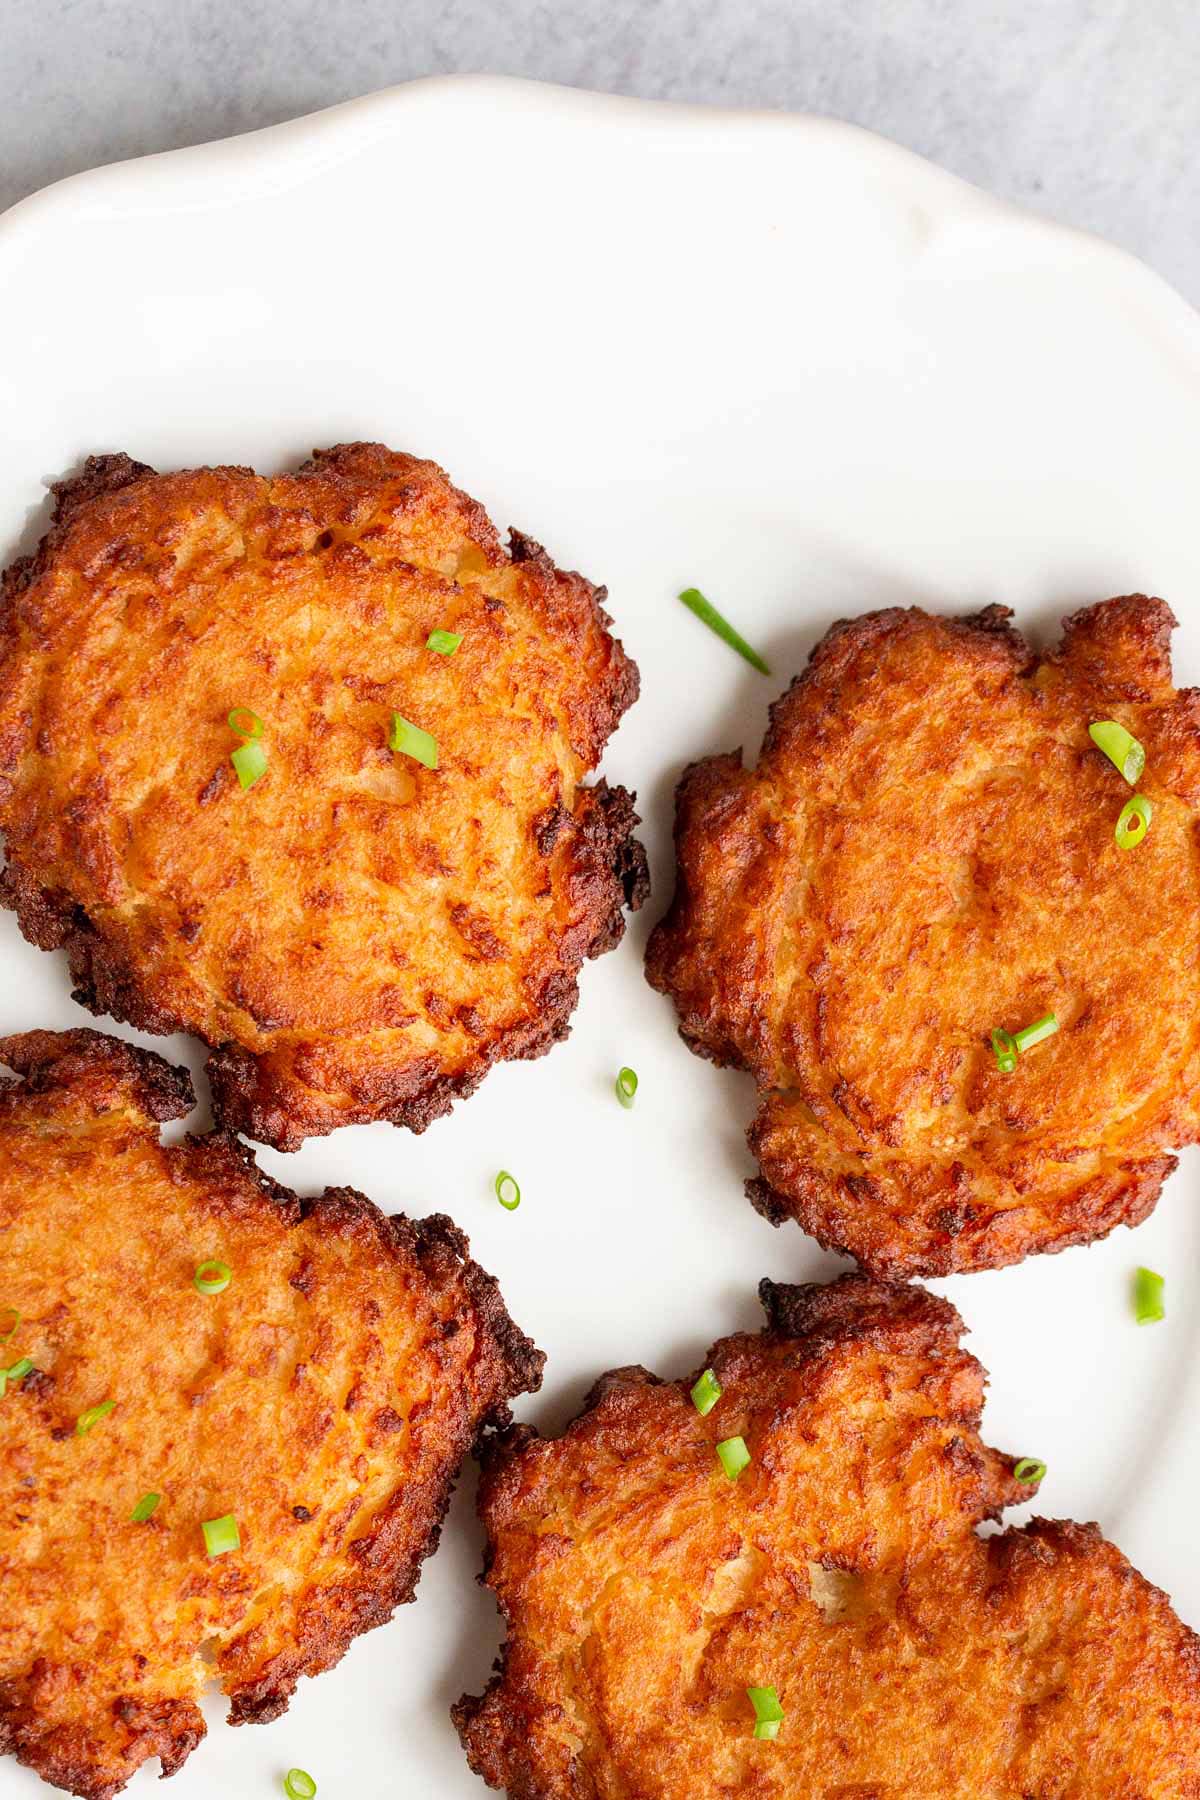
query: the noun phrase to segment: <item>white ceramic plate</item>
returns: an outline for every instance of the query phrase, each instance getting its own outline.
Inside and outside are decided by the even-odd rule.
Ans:
[[[389,1209],[450,1210],[549,1359],[545,1390],[519,1411],[557,1430],[601,1369],[638,1360],[672,1376],[690,1368],[714,1336],[757,1322],[756,1280],[827,1275],[838,1265],[793,1228],[775,1232],[742,1199],[751,1083],[693,1058],[676,1038],[671,1007],[643,983],[640,951],[669,890],[671,794],[682,763],[698,754],[759,740],[769,701],[834,617],[898,601],[958,610],[1002,600],[1037,634],[1078,603],[1137,588],[1163,593],[1178,613],[1177,674],[1200,679],[1200,322],[1156,277],[1112,249],[1005,208],[891,145],[834,122],[654,106],[488,79],[422,83],[237,140],[72,178],[0,219],[0,535],[5,553],[30,546],[48,516],[42,487],[90,451],[123,449],[161,468],[230,460],[270,471],[340,439],[375,438],[437,458],[498,520],[531,530],[561,562],[608,582],[617,628],[642,669],[643,696],[612,744],[606,773],[639,790],[657,890],[619,952],[586,969],[571,1040],[540,1062],[497,1069],[474,1098],[419,1139],[384,1126],[350,1130],[264,1164],[300,1189],[351,1181]],[[1194,1355],[1200,1281],[1200,1223],[1189,1156],[1146,1226],[1093,1247],[947,1283],[992,1377],[986,1436],[1050,1462],[1038,1510],[1098,1521],[1200,1627],[1194,1500],[1200,1481],[1200,1389]],[[478,1800],[446,1708],[485,1680],[501,1634],[490,1598],[474,1586],[481,1548],[467,1479],[414,1606],[362,1640],[270,1727],[231,1732],[210,1704],[210,1736],[173,1785],[172,1794],[261,1800],[293,1763],[313,1771],[323,1799]],[[80,1025],[61,961],[26,947],[9,914],[0,919],[0,1026]],[[700,584],[768,655],[780,679],[765,682],[687,615],[673,598],[688,583]],[[1129,1319],[1127,1280],[1138,1261],[1167,1274],[1169,1321],[1140,1332]],[[499,1165],[518,1173],[525,1201],[511,1216],[490,1192]],[[635,1111],[615,1105],[613,1075],[627,1061],[642,1077]],[[0,1795],[29,1800],[40,1784],[6,1761]],[[194,1044],[141,1039],[196,1068]]]

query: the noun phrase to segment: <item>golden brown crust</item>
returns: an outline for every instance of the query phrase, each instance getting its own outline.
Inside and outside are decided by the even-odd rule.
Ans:
[[[745,769],[738,754],[713,757],[686,770],[676,797],[677,894],[647,947],[647,978],[676,1002],[684,1038],[698,1053],[753,1073],[762,1105],[749,1137],[762,1172],[749,1197],[773,1223],[791,1217],[822,1242],[887,1278],[987,1268],[1092,1240],[1150,1213],[1179,1148],[1200,1137],[1200,989],[1194,948],[1200,919],[1200,691],[1173,689],[1168,645],[1174,621],[1164,602],[1136,594],[1086,608],[1065,620],[1059,648],[1037,658],[997,606],[963,620],[892,609],[835,625],[775,708],[757,767]],[[1121,851],[1112,833],[1131,788],[1088,738],[1089,722],[1115,717],[1145,744],[1153,827],[1136,851]],[[992,1027],[1013,1030],[1053,1011],[1061,1030],[1001,1074],[989,1046]]]
[[[23,1314],[2,1360],[32,1359],[36,1372],[10,1388],[0,1408],[0,1748],[86,1800],[107,1800],[153,1755],[172,1773],[205,1732],[197,1697],[214,1671],[229,1699],[232,1723],[271,1719],[284,1710],[299,1678],[338,1662],[351,1640],[412,1598],[422,1560],[434,1549],[458,1466],[483,1426],[506,1423],[510,1397],[539,1386],[543,1358],[509,1319],[494,1279],[469,1260],[467,1240],[448,1218],[389,1218],[349,1187],[302,1199],[260,1173],[248,1148],[223,1131],[164,1147],[156,1124],[190,1109],[189,1078],[154,1055],[89,1030],[28,1033],[0,1041],[0,1060],[23,1077],[0,1088],[0,1304]],[[232,1512],[240,1525],[241,1551],[207,1561],[200,1522]],[[223,1295],[201,1296],[191,1281],[197,1264],[219,1256],[233,1278]],[[73,1429],[80,1412],[109,1398],[117,1407],[82,1438]],[[128,1514],[146,1491],[164,1496],[148,1523],[132,1524]]]
[[[489,1540],[486,1576],[508,1624],[500,1669],[483,1697],[462,1699],[453,1714],[473,1769],[512,1800],[814,1800],[982,1800],[1179,1800],[1200,1795],[1200,1642],[1094,1527],[1043,1521],[983,1538],[976,1527],[1033,1492],[979,1436],[984,1372],[958,1345],[962,1322],[948,1301],[855,1274],[824,1288],[763,1285],[767,1330],[720,1340],[706,1357],[724,1392],[704,1419],[692,1407],[687,1380],[661,1383],[643,1370],[616,1371],[597,1385],[584,1413],[554,1442],[518,1427],[491,1445],[479,1501]],[[749,1686],[775,1686],[785,1715],[776,1741],[755,1741]],[[735,1484],[722,1474],[715,1443],[741,1434],[753,1460]]]
[[[0,608],[0,820],[9,848],[0,893],[32,943],[66,950],[79,1001],[151,1032],[192,1031],[211,1045],[214,1100],[222,1123],[285,1149],[342,1124],[389,1118],[420,1131],[503,1058],[538,1056],[566,1034],[582,961],[614,945],[647,886],[631,795],[583,781],[637,690],[637,671],[609,631],[600,588],[555,566],[534,540],[513,532],[508,554],[485,513],[433,464],[365,443],[320,452],[296,474],[267,479],[236,467],[158,474],[122,455],[90,459],[80,477],[57,486],[55,522],[36,553],[6,571]],[[243,793],[230,764],[229,710],[247,705],[265,720],[268,774]],[[431,731],[440,747],[437,771],[386,748],[392,711]],[[424,647],[439,626],[464,638],[448,659]]]

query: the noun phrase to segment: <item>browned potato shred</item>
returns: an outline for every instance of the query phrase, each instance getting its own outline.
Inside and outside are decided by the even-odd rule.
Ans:
[[[0,1297],[24,1315],[2,1358],[29,1357],[36,1369],[0,1403],[0,1748],[85,1800],[108,1800],[148,1757],[176,1770],[205,1733],[197,1701],[206,1681],[219,1680],[235,1724],[278,1716],[301,1677],[334,1665],[352,1640],[412,1597],[422,1559],[434,1548],[456,1471],[484,1422],[507,1419],[507,1399],[539,1385],[542,1357],[510,1321],[493,1280],[467,1258],[467,1241],[447,1218],[388,1218],[348,1187],[303,1200],[260,1174],[249,1151],[224,1132],[162,1146],[157,1122],[185,1115],[193,1100],[186,1072],[91,1030],[0,1038],[0,1060],[24,1077],[0,1087]],[[209,1561],[201,1523],[233,1514],[242,1547]],[[229,1265],[233,1280],[219,1297],[196,1292],[195,1267],[216,1255]],[[83,1438],[74,1431],[79,1414],[107,1400],[114,1406]],[[144,1493],[163,1495],[147,1523],[129,1520]]]
[[[496,1059],[539,1055],[566,1034],[582,961],[616,944],[646,882],[630,794],[584,781],[637,689],[637,671],[609,631],[600,591],[514,531],[508,554],[485,513],[434,464],[366,443],[320,452],[296,474],[266,478],[233,466],[160,475],[122,455],[91,459],[81,476],[58,487],[55,524],[35,555],[7,571],[0,617],[0,819],[9,851],[0,893],[33,943],[66,949],[80,1000],[152,1032],[191,1031],[210,1044],[213,1097],[222,1122],[283,1149],[340,1125],[387,1118],[419,1130],[475,1086]],[[240,741],[227,718],[239,706],[262,717],[266,773],[243,792],[229,757]],[[387,747],[393,712],[430,734],[439,745],[436,771]],[[452,629],[463,641],[449,658],[425,648],[432,629]]]
[[[788,1219],[881,1276],[907,1276],[994,1267],[1096,1238],[1147,1216],[1175,1162],[1170,1151],[1200,1137],[1200,985],[1195,948],[1200,926],[1200,692],[1173,687],[1168,640],[1174,621],[1164,602],[1136,594],[1086,608],[1066,620],[1058,648],[1037,656],[996,606],[973,618],[935,617],[916,609],[872,613],[835,626],[815,649],[808,668],[776,704],[757,766],[747,769],[736,752],[688,768],[677,793],[678,891],[647,949],[648,979],[675,1001],[684,1037],[701,1055],[751,1071],[762,1103],[749,1137],[762,1172],[749,1194],[772,1222]],[[1087,736],[1091,721],[1116,717],[1145,745],[1147,766],[1138,786],[1153,800],[1153,826],[1135,851],[1118,848],[1113,830],[1131,789]],[[1060,1029],[1002,1074],[989,1044],[993,1027],[1013,1031],[1053,1011]]]
[[[982,1538],[977,1525],[1034,1493],[978,1435],[985,1375],[958,1343],[962,1322],[943,1298],[853,1275],[824,1288],[763,1286],[768,1329],[720,1340],[705,1357],[724,1393],[704,1418],[688,1398],[694,1376],[666,1383],[635,1367],[605,1376],[564,1436],[548,1442],[519,1427],[493,1445],[479,1501],[488,1536],[487,1575],[508,1624],[502,1667],[483,1697],[460,1701],[455,1718],[473,1769],[515,1800],[916,1800],[1175,1800],[1200,1793],[1200,1642],[1094,1526],[1042,1521]],[[757,1741],[747,1687],[775,1687],[785,1716],[775,1741]],[[732,1433],[744,1435],[753,1461],[734,1484],[722,1474],[714,1446]]]

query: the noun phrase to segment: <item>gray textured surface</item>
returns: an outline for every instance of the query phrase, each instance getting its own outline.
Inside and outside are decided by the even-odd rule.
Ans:
[[[645,96],[829,112],[877,129],[992,189],[1114,238],[1143,256],[1200,302],[1200,13],[1195,0],[605,0],[154,0],[0,0],[0,208],[63,174],[97,163],[239,132],[425,73],[490,70]]]

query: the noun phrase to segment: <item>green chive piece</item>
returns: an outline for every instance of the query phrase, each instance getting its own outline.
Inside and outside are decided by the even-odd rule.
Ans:
[[[76,1423],[75,1430],[77,1436],[84,1436],[101,1420],[111,1413],[116,1404],[114,1400],[109,1399],[86,1410],[78,1416]]]
[[[691,1400],[697,1412],[702,1416],[707,1415],[721,1397],[723,1390],[712,1369],[706,1369],[691,1390]]]
[[[779,1728],[785,1716],[774,1687],[748,1687],[746,1692],[754,1711],[756,1722],[753,1735],[756,1739],[773,1740],[778,1736]]]
[[[212,1559],[227,1553],[241,1548],[240,1534],[235,1516],[230,1514],[213,1520],[202,1521],[201,1527],[208,1557]]]
[[[1023,1052],[1056,1033],[1060,1027],[1054,1013],[1049,1013],[1013,1034],[1012,1041],[1018,1053]]]
[[[162,1498],[161,1494],[153,1492],[147,1492],[137,1502],[130,1515],[130,1522],[143,1523],[149,1520],[159,1505]]]
[[[393,713],[388,745],[393,752],[405,754],[432,770],[438,769],[438,745],[436,739],[427,732],[406,720],[399,713]]]
[[[1165,1318],[1164,1294],[1164,1277],[1144,1267],[1139,1267],[1136,1271],[1134,1281],[1134,1308],[1137,1325],[1144,1325],[1161,1321]]]
[[[426,641],[426,647],[437,654],[447,657],[453,656],[462,641],[462,635],[442,629],[436,629],[430,633]]]
[[[1044,1478],[1047,1472],[1047,1465],[1042,1461],[1032,1458],[1024,1458],[1017,1462],[1013,1469],[1013,1476],[1017,1482],[1031,1486],[1040,1483]]]
[[[0,1369],[0,1400],[5,1398],[7,1390],[8,1374],[7,1369]]]
[[[317,1783],[306,1771],[295,1768],[288,1771],[283,1782],[284,1791],[289,1800],[313,1800],[317,1793]]]
[[[999,1071],[1003,1073],[1012,1073],[1016,1066],[1017,1046],[1012,1036],[1004,1030],[997,1028],[991,1031],[991,1045]]]
[[[1151,802],[1144,795],[1136,794],[1126,804],[1119,815],[1114,834],[1117,845],[1123,849],[1131,849],[1140,844],[1149,829],[1153,812]]]
[[[521,1201],[521,1191],[518,1183],[509,1172],[502,1170],[496,1175],[494,1186],[496,1195],[501,1205],[507,1210],[516,1210]]]
[[[745,1468],[749,1466],[752,1459],[743,1437],[736,1436],[717,1443],[716,1452],[726,1475],[730,1481],[736,1481]]]
[[[0,1333],[0,1344],[4,1344],[10,1341],[18,1330],[23,1320],[23,1314],[15,1307],[7,1306],[0,1309],[0,1318],[6,1318],[11,1320]]]
[[[245,740],[256,740],[262,738],[265,728],[263,720],[249,708],[239,706],[231,710],[227,719],[228,727]]]
[[[7,1382],[14,1382],[23,1380],[26,1376],[33,1372],[34,1365],[31,1359],[25,1356],[7,1368],[4,1372]]]
[[[621,1105],[627,1109],[632,1109],[638,1086],[638,1077],[635,1071],[628,1067],[622,1067],[617,1074],[615,1085],[616,1095]]]
[[[193,1284],[198,1292],[204,1295],[213,1295],[221,1293],[229,1286],[232,1279],[232,1271],[226,1263],[215,1258],[201,1263],[196,1269],[193,1278]]]
[[[1146,757],[1144,747],[1121,725],[1114,720],[1093,722],[1088,728],[1091,739],[1122,775],[1130,786],[1135,786],[1144,771]]]
[[[707,599],[697,588],[689,588],[677,595],[680,601],[719,637],[762,674],[769,675],[771,670],[765,661]]]
[[[230,759],[236,771],[241,789],[246,790],[253,786],[267,771],[268,764],[266,752],[262,744],[255,738],[243,743],[231,753]]]

